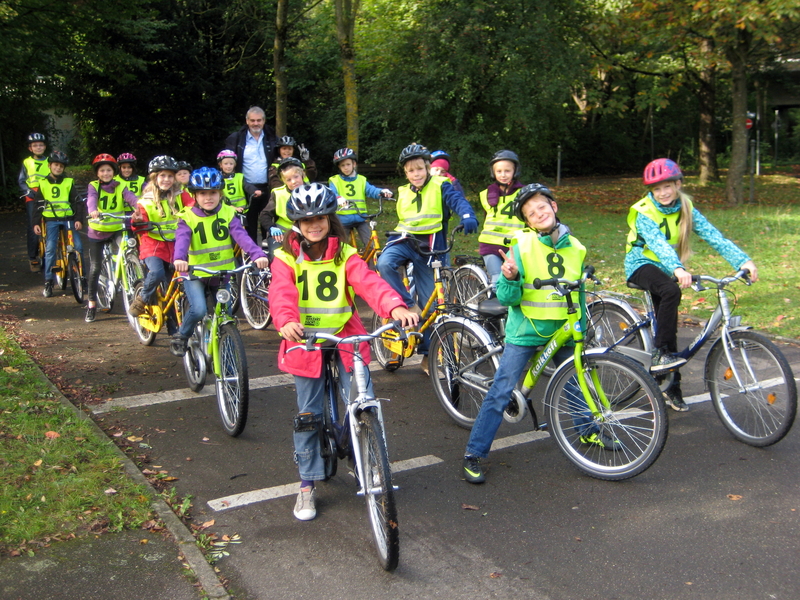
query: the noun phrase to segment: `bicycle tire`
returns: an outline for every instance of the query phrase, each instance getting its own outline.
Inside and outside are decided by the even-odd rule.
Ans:
[[[198,392],[205,386],[208,370],[207,359],[204,351],[203,332],[202,321],[195,329],[188,341],[186,352],[183,358],[185,372],[189,388],[194,392]]]
[[[106,312],[111,312],[114,305],[116,293],[116,286],[113,279],[113,268],[108,260],[103,260],[97,286],[97,303],[98,307]]]
[[[456,319],[442,322],[435,327],[430,337],[429,358],[430,377],[437,398],[447,414],[460,426],[466,429],[471,429],[478,414],[484,398],[493,381],[499,362],[499,353],[494,353],[487,359],[490,349],[486,339],[491,339],[488,334],[482,335],[478,325],[469,321]]]
[[[141,344],[147,346],[152,345],[157,335],[155,331],[143,327],[140,321],[142,318],[154,321],[150,307],[146,305],[144,312],[138,317],[133,317],[134,324],[134,328]],[[142,281],[138,281],[134,287],[134,297],[141,294],[141,291],[144,285]]]
[[[271,322],[271,314],[268,299],[271,277],[270,273],[261,274],[257,271],[249,270],[241,278],[240,295],[242,310],[247,321],[253,329],[264,330]]]
[[[86,293],[80,255],[76,252],[71,252],[68,261],[68,270],[71,288],[74,298],[79,304],[83,303]]]
[[[137,330],[137,319],[129,313],[129,309],[136,296],[135,288],[136,283],[144,280],[144,271],[139,257],[132,253],[126,253],[125,258],[125,267],[126,271],[127,287],[125,285],[124,280],[120,282],[122,286],[122,296],[125,315],[132,329]]]
[[[320,440],[324,465],[324,476],[326,481],[335,476],[338,469],[338,459],[341,453],[336,441],[336,425],[333,415],[332,406],[335,402],[341,410],[342,406],[338,395],[339,383],[334,360],[332,364],[326,364],[326,399],[323,409],[323,423]]]
[[[371,339],[370,344],[372,354],[384,370],[389,371],[395,371],[400,365],[399,355],[392,352],[386,346],[382,338],[378,338]],[[384,324],[383,320],[376,312],[372,318],[370,331],[374,331],[379,328]]]
[[[64,247],[61,242],[61,237],[59,237],[59,241],[57,245],[53,273],[55,284],[62,291],[66,289],[68,283],[67,258],[64,252]],[[59,232],[59,236],[67,234]]]
[[[735,365],[730,365],[723,346],[725,342],[721,338],[709,352],[706,363],[706,379],[715,410],[723,424],[736,439],[751,446],[762,447],[772,445],[783,439],[791,428],[797,412],[797,388],[790,365],[778,347],[762,334],[752,331],[736,331],[730,333],[731,344],[730,349]],[[733,369],[740,375],[746,391],[740,391]]]
[[[380,420],[373,409],[366,409],[359,416],[360,425],[359,442],[363,474],[367,480],[362,481],[369,519],[380,564],[385,571],[392,571],[397,567],[399,560],[399,534],[392,476],[382,425]]]
[[[249,384],[247,360],[243,341],[234,321],[220,325],[219,331],[220,377],[216,385],[219,412],[225,432],[232,437],[236,437],[241,434],[245,427],[247,421],[249,400]]]
[[[453,280],[451,286],[451,301],[457,304],[464,305],[475,311],[481,302],[489,298],[491,293],[489,279],[485,271],[478,266],[473,264],[468,264],[458,268],[453,275]]]
[[[659,456],[666,442],[668,430],[668,422],[663,397],[652,376],[636,361],[613,352],[607,352],[600,354],[586,354],[583,359],[586,374],[595,374],[610,405],[602,410],[603,420],[595,418],[589,427],[619,442],[619,449],[611,450],[592,443],[584,443],[581,438],[588,433],[585,423],[579,424],[574,421],[577,413],[583,418],[587,407],[581,394],[580,401],[564,387],[568,383],[577,386],[575,365],[571,360],[558,368],[545,391],[545,403],[549,411],[550,431],[561,451],[579,470],[598,479],[618,481],[639,475],[651,466]],[[587,377],[586,381],[597,405],[601,405],[592,377]],[[635,385],[635,393],[630,392]]]
[[[625,335],[626,330],[636,324],[629,313],[620,307],[612,303],[600,299],[587,303],[588,323],[586,337],[586,348],[601,347],[607,347],[619,340]],[[640,350],[648,350],[648,345],[644,332],[640,330],[626,339],[622,345]]]

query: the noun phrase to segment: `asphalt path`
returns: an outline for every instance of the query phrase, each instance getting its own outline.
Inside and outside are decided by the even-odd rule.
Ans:
[[[83,310],[66,291],[43,299],[41,275],[28,272],[21,213],[0,220],[0,313],[42,367],[76,404],[83,403],[114,440],[136,439],[134,457],[148,469],[166,471],[180,496],[192,495],[192,521],[219,535],[239,534],[241,539],[216,566],[235,598],[489,598],[572,599],[705,598],[790,599],[800,596],[800,475],[800,435],[796,426],[780,444],[760,450],[737,442],[722,426],[709,402],[702,402],[703,353],[683,369],[684,393],[697,401],[686,414],[669,411],[669,440],[660,458],[647,472],[627,482],[603,482],[585,476],[570,465],[547,435],[533,435],[530,421],[501,427],[498,437],[507,446],[491,453],[486,484],[477,487],[462,480],[459,466],[469,432],[455,425],[438,405],[429,382],[415,364],[394,373],[373,371],[376,393],[391,400],[384,405],[389,453],[395,463],[401,550],[399,567],[393,574],[382,571],[375,558],[363,499],[355,496],[355,483],[342,463],[337,477],[318,486],[318,519],[300,523],[292,515],[298,477],[292,458],[292,419],[296,412],[294,388],[276,369],[277,336],[273,329],[257,332],[241,321],[253,386],[247,427],[239,438],[229,438],[221,428],[211,386],[199,394],[187,393],[182,364],[168,353],[165,334],[151,347],[141,346],[119,307],[86,325]],[[796,372],[800,374],[800,350],[794,344],[780,344]],[[680,330],[684,342],[697,334],[692,328]]]

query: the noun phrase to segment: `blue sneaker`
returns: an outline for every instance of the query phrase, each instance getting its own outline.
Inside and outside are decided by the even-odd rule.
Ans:
[[[462,468],[466,481],[475,484],[479,484],[485,482],[485,476],[482,467],[480,463],[481,459],[475,456],[467,455],[464,458]]]

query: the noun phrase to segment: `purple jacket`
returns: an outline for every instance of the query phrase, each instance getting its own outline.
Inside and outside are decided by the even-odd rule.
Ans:
[[[230,235],[234,242],[240,246],[250,257],[254,261],[259,258],[267,257],[259,246],[252,240],[242,225],[239,219],[234,216],[228,224]],[[191,229],[185,221],[179,220],[176,235],[173,256],[173,260],[181,260],[188,261],[188,255],[192,233]],[[198,216],[204,217],[206,214],[200,207],[195,206],[190,209]],[[218,213],[222,206],[221,202],[214,211],[213,214]]]

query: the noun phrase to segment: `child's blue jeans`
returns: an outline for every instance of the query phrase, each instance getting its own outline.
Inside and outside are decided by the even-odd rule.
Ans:
[[[74,229],[74,223],[69,221],[45,221],[46,231],[46,235],[44,265],[44,271],[45,281],[53,281],[54,277],[52,269],[55,259],[56,251],[59,239],[60,228],[73,229],[73,239],[74,247],[82,257],[82,242],[79,234]],[[67,276],[64,272],[63,276]]]

